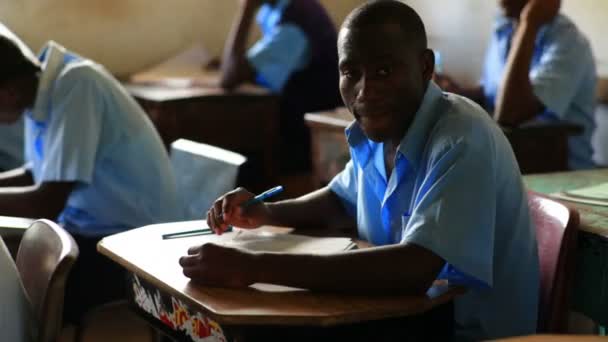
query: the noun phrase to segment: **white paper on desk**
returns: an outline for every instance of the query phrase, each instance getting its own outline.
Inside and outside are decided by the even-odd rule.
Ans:
[[[328,254],[342,252],[354,248],[355,245],[351,238],[312,237],[294,234],[280,234],[265,232],[250,232],[242,230],[233,233],[222,235],[219,243],[227,246],[245,249],[252,251],[303,254]]]
[[[608,183],[604,183],[573,190],[565,191],[565,194],[574,197],[578,197],[591,200],[597,200],[604,201],[608,202]]]

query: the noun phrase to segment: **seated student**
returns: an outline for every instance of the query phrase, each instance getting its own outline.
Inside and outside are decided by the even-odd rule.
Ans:
[[[11,255],[2,238],[0,236],[0,337],[0,341],[23,342],[31,342],[36,341],[36,331],[35,316],[32,310],[19,275],[18,271]]]
[[[282,161],[289,157],[289,162],[283,162],[281,166],[286,173],[310,169],[310,137],[302,116],[307,112],[331,109],[341,105],[340,97],[338,92],[337,57],[336,46],[337,36],[335,26],[318,0],[242,0],[240,12],[227,42],[221,66],[221,85],[226,88],[232,88],[244,82],[255,82],[275,92],[280,94],[280,148]],[[252,21],[256,11],[258,24],[264,36],[246,52],[246,45]]]
[[[549,120],[561,120],[581,125],[584,130],[582,134],[571,137],[569,141],[569,168],[574,169],[593,168],[591,138],[595,126],[594,119],[596,85],[596,74],[595,63],[589,42],[570,19],[559,14],[560,0],[504,0],[499,2],[503,13],[497,17],[483,69],[480,86],[469,88],[459,86],[446,76],[441,76],[437,79],[443,89],[467,96],[484,105],[501,125],[515,126],[532,119]]]
[[[10,170],[19,167],[23,165],[24,143],[24,139],[23,135],[24,127],[22,119],[14,123],[8,124],[0,124],[0,172]]]
[[[433,52],[428,49],[424,25],[414,10],[399,1],[385,0],[366,3],[353,11],[342,25],[338,41],[340,88],[345,104],[356,119],[346,131],[352,159],[341,173],[326,187],[296,199],[256,205],[244,211],[239,205],[254,195],[243,189],[238,189],[218,199],[207,214],[207,222],[217,233],[226,230],[228,225],[250,228],[268,224],[297,227],[335,227],[347,222],[357,227],[359,237],[379,247],[323,256],[255,253],[209,244],[191,248],[180,260],[184,273],[196,283],[221,286],[242,287],[258,282],[279,284],[320,291],[424,294],[435,279],[448,279],[454,283],[465,283],[470,291],[455,300],[455,321],[458,337],[475,340],[534,333],[536,328],[539,276],[535,232],[531,224],[525,189],[511,148],[501,130],[479,106],[465,98],[442,91],[431,79],[434,67]]]
[[[65,313],[67,321],[76,321],[88,307],[114,298],[114,293],[121,293],[123,287],[118,268],[96,252],[96,243],[101,237],[135,227],[160,222],[175,221],[181,218],[177,205],[175,181],[167,154],[159,137],[151,123],[142,110],[114,78],[101,66],[68,51],[54,42],[49,42],[38,60],[17,37],[5,28],[0,28],[0,121],[9,122],[25,117],[25,146],[27,167],[0,173],[0,215],[55,219],[73,235],[80,248],[80,256],[72,271],[67,285]]]

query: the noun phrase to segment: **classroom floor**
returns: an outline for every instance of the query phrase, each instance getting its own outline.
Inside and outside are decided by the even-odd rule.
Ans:
[[[75,341],[75,329],[72,325],[63,329],[59,342],[106,342],[110,341],[115,342],[151,342],[155,341],[150,327],[133,313],[129,311],[127,307],[114,308],[94,314],[94,323],[85,330],[82,341]]]

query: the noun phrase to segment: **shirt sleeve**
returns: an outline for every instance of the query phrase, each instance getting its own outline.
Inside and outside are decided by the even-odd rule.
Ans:
[[[308,38],[300,28],[292,24],[284,24],[276,27],[272,32],[265,36],[259,41],[248,51],[247,56],[249,62],[256,71],[259,83],[268,87],[273,91],[278,92],[282,90],[292,73],[306,66],[309,61],[309,50],[310,50]]]
[[[339,197],[349,215],[354,216],[356,215],[357,198],[357,173],[352,161],[351,159],[341,172],[333,178],[329,185],[330,190]]]
[[[58,79],[56,88],[53,92],[51,101],[52,107],[49,124],[45,137],[43,160],[39,181],[71,181],[87,183],[91,182],[93,175],[102,126],[101,119],[102,97],[94,78],[93,71],[82,68],[78,68],[68,71]]]
[[[561,32],[559,37],[546,45],[540,58],[538,66],[532,69],[530,75],[534,93],[547,109],[559,118],[563,118],[571,102],[580,88],[580,84],[583,79],[586,68],[588,50],[583,42],[583,38],[568,32]]]
[[[493,168],[495,164],[488,153],[479,147],[473,147],[461,137],[453,142],[444,144],[435,156],[431,156],[428,168],[419,191],[415,194],[416,200],[410,218],[404,217],[404,232],[401,243],[413,243],[429,250],[444,259],[449,266],[441,273],[462,282],[462,278],[469,278],[468,284],[480,284],[484,286],[492,286],[493,274],[493,254],[496,199]],[[487,144],[475,144],[479,146]]]

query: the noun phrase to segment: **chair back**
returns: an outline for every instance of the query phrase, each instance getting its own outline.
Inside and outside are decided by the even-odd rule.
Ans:
[[[24,234],[17,253],[16,264],[27,296],[33,309],[33,313],[38,321],[38,342],[51,342],[57,340],[61,331],[65,285],[70,271],[79,254],[79,250],[71,235],[58,225],[48,220],[37,220],[28,228]]]
[[[575,271],[575,254],[577,246],[577,234],[579,223],[579,216],[578,212],[556,201],[533,192],[528,191],[528,201],[530,210],[536,229],[540,270],[540,293],[539,300],[538,333],[566,333],[570,299]]]
[[[244,156],[230,151],[209,145],[180,138],[171,144],[171,161],[177,181],[178,193],[182,201],[182,207],[185,211],[185,219],[190,220],[203,219],[206,212],[217,198],[235,187],[239,168],[247,160]]]

